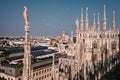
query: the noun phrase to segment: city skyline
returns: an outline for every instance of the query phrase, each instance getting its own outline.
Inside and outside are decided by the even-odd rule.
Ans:
[[[106,5],[107,19],[107,28],[109,29],[112,25],[112,14],[113,10],[115,10],[116,22],[116,26],[118,29],[120,25],[119,21],[120,15],[119,3],[120,1],[113,1],[115,0],[108,1],[110,0],[102,1],[91,1],[85,0],[87,1],[79,0],[35,0],[37,1],[31,0],[23,0],[19,1],[13,0],[12,1],[6,0],[1,0],[0,7],[1,12],[0,15],[0,25],[1,29],[0,30],[0,36],[23,36],[24,34],[24,21],[22,13],[23,15],[23,10],[25,5],[28,7],[29,11],[29,18],[31,26],[31,30],[30,34],[33,36],[59,36],[63,33],[61,32],[64,31],[68,34],[72,31],[73,31],[75,35],[75,28],[76,30],[75,24],[74,22],[76,18],[78,18],[80,19],[81,8],[83,8],[84,14],[84,21],[85,19],[85,11],[86,7],[88,7],[89,25],[92,26],[93,24],[93,14],[96,13],[96,21],[98,12],[100,13],[100,25],[102,29],[103,11],[104,4]]]

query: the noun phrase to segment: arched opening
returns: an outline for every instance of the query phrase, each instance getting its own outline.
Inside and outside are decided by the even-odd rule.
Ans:
[[[92,53],[96,54],[97,52],[97,42],[95,41],[93,41],[92,46]]]
[[[18,78],[18,80],[21,80],[21,78]]]
[[[97,42],[95,41],[93,41],[92,45],[92,49],[93,59],[96,60],[97,58]]]
[[[97,49],[97,42],[95,41],[93,41],[92,46],[93,49]]]
[[[117,53],[116,52],[116,42],[114,40],[111,44],[111,49],[113,54]]]
[[[101,61],[104,67],[106,65],[107,55],[108,52],[107,47],[107,42],[104,42],[106,43],[102,45],[101,48]]]

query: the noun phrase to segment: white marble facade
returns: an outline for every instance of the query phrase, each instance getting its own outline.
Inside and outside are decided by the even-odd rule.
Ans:
[[[106,8],[104,4],[104,12],[103,19],[103,23],[102,25],[104,26],[100,26],[99,12],[98,15],[97,21],[96,22],[95,15],[94,13],[93,26],[89,26],[88,12],[88,8],[86,8],[86,17],[84,22],[83,17],[83,9],[81,9],[81,18],[80,20],[76,19],[75,21],[76,29],[76,49],[74,55],[78,55],[76,57],[80,56],[80,55],[84,56],[84,60],[87,60],[88,62],[92,60],[92,53],[94,56],[95,54],[98,61],[102,59],[100,58],[103,57],[105,55],[106,58],[107,56],[107,58],[111,56],[115,56],[114,55],[118,50],[119,52],[119,40],[118,33],[119,35],[119,30],[116,29],[115,24],[115,11],[113,11],[113,17],[111,21],[112,21],[112,25],[110,29],[107,29],[107,23],[106,12]],[[103,53],[106,53],[106,56],[105,54]],[[85,25],[84,23],[85,21]]]

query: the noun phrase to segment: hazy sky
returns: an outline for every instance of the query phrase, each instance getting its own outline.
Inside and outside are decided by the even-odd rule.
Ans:
[[[112,11],[115,10],[116,18],[116,27],[118,27],[119,29],[120,23],[120,0],[0,0],[0,36],[23,36],[24,34],[24,24],[25,26],[23,15],[24,6],[26,5],[28,7],[29,11],[29,18],[31,26],[31,35],[36,36],[49,36],[53,35],[54,36],[61,35],[62,31],[65,31],[68,35],[72,31],[74,31],[75,34],[75,26],[74,22],[76,18],[79,18],[80,20],[80,12],[82,7],[84,11],[84,21],[85,19],[85,8],[88,7],[89,19],[89,25],[92,26],[93,22],[93,13],[96,13],[96,15],[99,11],[100,15],[101,27],[102,27],[103,14],[103,10],[104,4],[106,4],[107,16],[107,26],[108,28],[111,27],[112,15]],[[97,20],[97,17],[96,18]]]

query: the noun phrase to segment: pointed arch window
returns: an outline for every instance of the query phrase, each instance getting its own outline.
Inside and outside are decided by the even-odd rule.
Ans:
[[[111,44],[111,49],[114,50],[116,49],[116,42],[114,40]]]
[[[92,46],[92,48],[97,49],[97,45],[96,41],[93,41]]]

